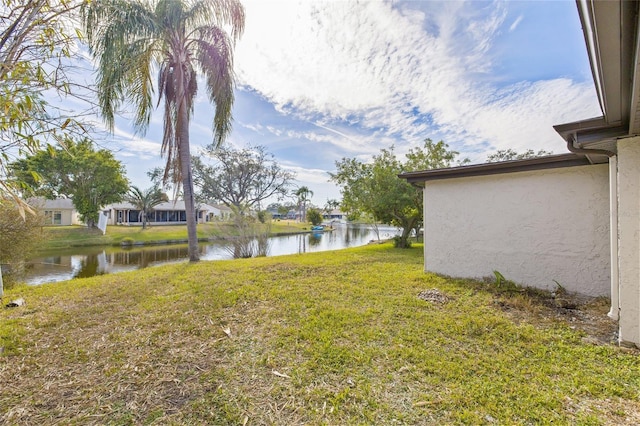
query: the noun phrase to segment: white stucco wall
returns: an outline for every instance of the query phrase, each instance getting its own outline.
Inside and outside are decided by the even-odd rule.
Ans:
[[[550,290],[556,288],[555,279],[569,291],[589,295],[610,295],[609,211],[608,164],[474,177],[467,177],[429,181],[425,183],[425,270],[457,277],[493,277],[493,270],[501,272],[505,277],[520,284]]]
[[[619,316],[619,339],[623,342],[632,342],[640,346],[640,137],[619,140],[617,144],[618,156],[618,248],[619,300],[620,307]]]
[[[61,213],[61,225],[70,225],[75,224],[73,218],[74,220],[74,211],[70,210],[59,210]]]

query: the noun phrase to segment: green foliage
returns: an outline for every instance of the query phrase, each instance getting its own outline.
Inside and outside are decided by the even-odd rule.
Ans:
[[[262,210],[257,213],[257,218],[259,222],[264,224],[265,223],[269,220],[271,220],[271,216],[269,212],[265,210]]]
[[[394,245],[395,248],[411,248],[412,245],[410,240],[403,241],[401,236],[396,235],[392,238]]]
[[[536,152],[531,149],[526,150],[525,152],[519,153],[514,150],[510,148],[503,150],[499,150],[495,153],[488,156],[486,161],[487,163],[494,162],[506,161],[515,160],[521,160],[544,156],[553,154],[553,152],[548,151],[544,150],[540,150]]]
[[[454,150],[450,150],[448,144],[442,141],[435,143],[428,138],[424,140],[424,144],[422,148],[412,148],[406,155],[407,160],[403,166],[403,172],[446,168],[455,165],[462,165],[470,162],[469,158],[458,159],[459,152]]]
[[[74,206],[78,212],[81,220],[91,227],[97,222],[100,206],[120,201],[128,189],[128,182],[125,176],[124,166],[116,159],[110,151],[103,149],[96,151],[91,141],[87,139],[76,142],[70,139],[66,139],[63,145],[55,149],[41,150],[9,165],[13,174],[26,184],[22,189],[27,196],[37,195],[53,199],[62,196],[72,199]]]
[[[307,219],[307,203],[310,201],[314,194],[307,186],[302,186],[293,192],[293,195],[297,197],[298,207],[300,213],[301,211],[301,221],[306,223]]]
[[[41,228],[44,223],[44,218],[41,213],[33,214],[27,214],[23,218],[17,205],[11,200],[6,199],[0,199],[0,265],[4,265],[3,272],[10,271],[10,274],[4,274],[5,278],[13,280],[19,277],[24,267],[24,261],[32,256],[35,250],[43,244],[45,239]]]
[[[318,225],[322,223],[323,219],[323,217],[321,211],[315,208],[309,208],[307,212],[307,219],[313,226]]]
[[[163,183],[171,177],[175,184],[181,183],[187,218],[190,261],[197,261],[199,257],[189,134],[189,125],[198,91],[198,72],[203,75],[208,98],[215,107],[213,122],[215,147],[219,146],[231,132],[232,108],[234,97],[233,46],[244,30],[245,17],[243,5],[237,0],[159,0],[152,2],[144,0],[95,0],[85,3],[82,17],[91,53],[98,63],[97,81],[98,101],[101,113],[108,126],[113,129],[116,111],[125,101],[134,107],[135,112],[134,123],[139,132],[145,133],[149,125],[154,104],[153,74],[158,73],[157,104],[163,103],[164,128],[161,152],[166,158]]]
[[[0,192],[16,196],[21,182],[7,179],[7,165],[23,154],[36,152],[44,140],[58,140],[68,134],[85,130],[76,118],[67,116],[59,110],[48,105],[43,96],[44,92],[55,93],[63,97],[70,93],[72,86],[65,72],[69,65],[65,60],[71,56],[72,48],[76,40],[68,34],[74,11],[80,6],[81,0],[55,1],[51,0],[17,1],[0,0],[0,9],[2,16],[0,27],[0,117]]]
[[[498,289],[504,291],[514,291],[518,289],[518,286],[513,281],[509,280],[506,279],[499,271],[495,270],[493,272],[494,274],[496,279],[495,284]]]
[[[412,148],[406,156],[407,160],[403,163],[397,159],[393,148],[381,150],[380,154],[373,157],[373,163],[365,163],[355,158],[344,158],[336,164],[337,170],[330,178],[341,187],[342,199],[342,208],[350,217],[365,214],[372,216],[375,221],[402,227],[403,231],[397,246],[404,248],[409,247],[408,240],[411,230],[420,226],[422,221],[423,201],[422,193],[406,181],[397,177],[402,172],[435,168],[449,167],[457,157],[458,152],[449,150],[448,145],[443,142],[433,143],[430,139],[426,139],[422,149]]]
[[[136,209],[140,210],[140,215],[142,215],[143,230],[146,228],[147,219],[147,215],[152,212],[154,207],[163,202],[168,201],[167,195],[163,193],[158,186],[154,186],[145,190],[140,190],[137,186],[133,186],[129,189],[129,193],[124,199],[134,205]]]

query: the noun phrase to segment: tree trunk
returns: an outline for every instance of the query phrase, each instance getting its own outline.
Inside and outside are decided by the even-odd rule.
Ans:
[[[195,205],[189,141],[189,123],[188,110],[184,96],[179,106],[176,128],[179,143],[178,147],[182,178],[188,236],[188,248],[189,258],[191,262],[195,262],[199,261],[199,255],[197,233],[197,224],[195,214]]]
[[[408,240],[413,229],[415,222],[415,220],[407,220],[403,223],[403,227],[399,242],[398,243],[398,248],[408,248],[409,244]]]
[[[398,248],[407,248],[408,246],[408,239],[412,228],[408,228],[404,227],[398,243]]]

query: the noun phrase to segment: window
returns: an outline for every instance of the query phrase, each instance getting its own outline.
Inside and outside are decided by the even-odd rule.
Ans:
[[[141,222],[142,218],[139,210],[130,210],[129,213],[128,221],[134,223]]]
[[[61,211],[57,211],[45,210],[44,214],[45,216],[45,224],[60,225],[62,224],[62,213]]]

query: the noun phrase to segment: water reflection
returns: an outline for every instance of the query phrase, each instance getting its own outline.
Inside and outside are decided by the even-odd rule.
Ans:
[[[98,248],[79,248],[52,256],[32,260],[24,280],[31,285],[99,275],[143,268],[162,264],[186,261],[188,257],[188,247],[185,243],[177,245],[133,247],[129,248],[110,247],[106,249]],[[313,233],[274,237],[260,242],[254,240],[258,253],[273,256],[288,254],[299,254],[318,251],[334,250],[354,246],[363,245],[375,238],[375,233],[369,226],[339,226],[330,232]],[[238,248],[231,242],[221,242],[199,244],[200,258],[204,260],[220,260],[233,258]],[[386,227],[380,230],[381,238],[390,238],[398,232],[396,228]]]

